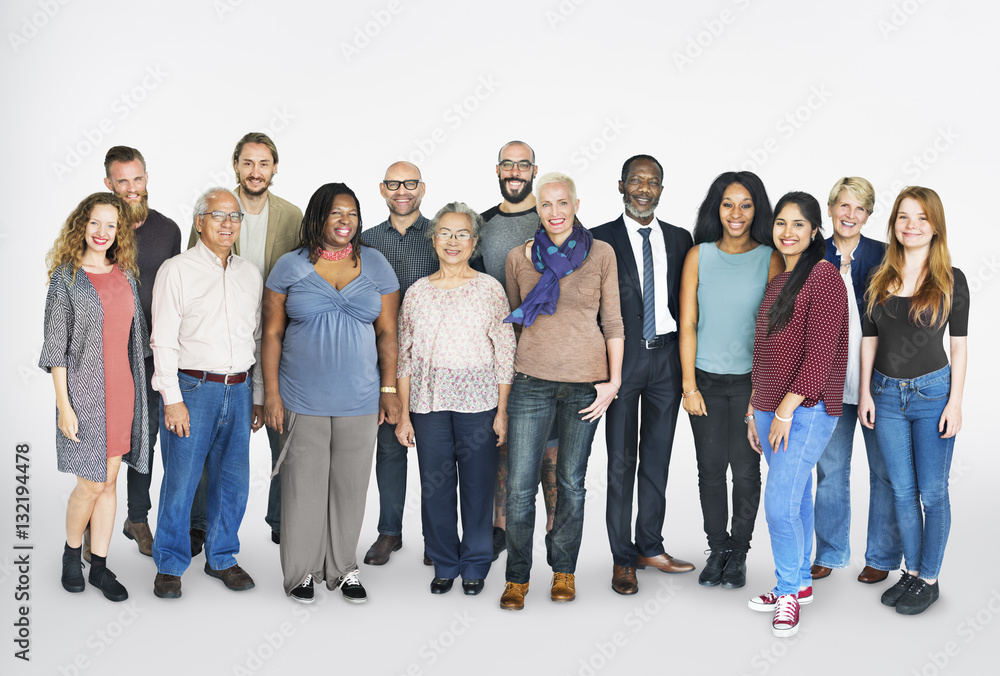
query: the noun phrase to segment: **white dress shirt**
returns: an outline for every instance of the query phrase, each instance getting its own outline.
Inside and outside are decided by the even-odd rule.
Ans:
[[[253,264],[239,256],[230,255],[225,268],[219,258],[199,240],[194,247],[164,262],[157,273],[153,289],[152,312],[154,329],[150,338],[155,367],[152,385],[162,396],[166,406],[184,401],[176,378],[179,368],[226,374],[245,372],[256,363],[260,348],[261,324],[262,275]],[[263,404],[262,369],[256,368],[253,374],[255,404]]]
[[[640,228],[648,227],[652,229],[649,238],[653,262],[655,291],[654,295],[656,332],[659,335],[677,331],[677,324],[670,312],[668,303],[669,295],[667,269],[668,265],[663,231],[655,216],[648,226],[641,225],[625,212],[623,218],[638,271],[638,279],[642,285],[644,271],[643,254],[643,236],[639,233]]]

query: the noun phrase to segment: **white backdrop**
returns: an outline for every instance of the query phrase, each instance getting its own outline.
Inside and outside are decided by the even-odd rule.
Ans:
[[[976,226],[983,207],[992,218],[997,180],[995,5],[927,0],[850,0],[822,5],[781,0],[712,0],[700,3],[552,0],[479,4],[438,0],[363,0],[351,3],[245,0],[124,3],[101,0],[5,0],[0,11],[6,217],[0,222],[0,240],[11,277],[3,296],[0,497],[0,617],[3,673],[73,674],[279,674],[313,666],[340,673],[409,674],[508,673],[594,674],[656,669],[698,674],[833,673],[980,674],[995,657],[1000,591],[990,567],[1000,555],[995,533],[997,442],[987,418],[996,416],[983,372],[997,364],[984,345],[995,333],[1000,255],[997,239]],[[604,525],[604,434],[594,445],[576,603],[566,606],[547,601],[548,572],[539,556],[525,612],[500,612],[504,557],[497,562],[480,597],[429,595],[430,569],[422,567],[416,470],[412,462],[403,547],[385,568],[361,567],[371,601],[357,608],[322,590],[315,607],[300,607],[283,597],[277,552],[263,522],[269,452],[263,433],[252,441],[253,478],[239,561],[258,581],[255,590],[236,595],[202,573],[200,556],[185,575],[183,599],[164,602],[151,595],[155,566],[116,531],[109,562],[132,595],[126,604],[112,605],[93,590],[70,596],[58,584],[65,501],[74,479],[55,470],[52,380],[37,368],[45,290],[44,257],[65,217],[86,194],[103,189],[103,154],[113,144],[135,145],[148,159],[150,205],[178,221],[186,239],[194,197],[209,184],[234,185],[229,157],[236,141],[248,130],[269,132],[281,154],[273,192],[301,206],[321,183],[343,180],[357,190],[368,227],[386,217],[376,188],[386,166],[401,157],[417,162],[427,184],[424,214],[456,198],[482,211],[500,201],[493,167],[499,145],[515,137],[533,144],[541,171],[562,170],[577,178],[584,223],[597,226],[621,213],[616,183],[623,159],[638,152],[654,154],[666,169],[659,217],[689,229],[710,180],[722,171],[744,167],[760,173],[773,200],[792,188],[809,191],[823,202],[832,183],[843,175],[865,175],[879,190],[879,203],[864,232],[883,239],[888,209],[900,186],[919,183],[938,190],[946,207],[953,260],[969,277],[972,294],[969,379],[952,473],[953,528],[942,575],[942,600],[920,617],[904,618],[878,604],[881,590],[854,581],[863,559],[868,480],[863,452],[855,457],[853,565],[816,585],[816,602],[803,610],[800,635],[782,642],[771,637],[767,616],[746,610],[746,599],[774,584],[764,515],[760,516],[745,590],[703,589],[693,575],[669,577],[652,570],[640,572],[640,595],[622,598],[610,590],[611,565]],[[703,565],[704,541],[689,426],[681,421],[674,446],[665,535],[668,552]],[[26,542],[14,537],[15,448],[30,443],[31,530]],[[15,659],[18,607],[29,607],[31,663]],[[377,496],[372,481],[360,555],[376,536]],[[16,568],[17,544],[33,545],[27,579]],[[119,523],[124,517],[124,476],[119,483]]]

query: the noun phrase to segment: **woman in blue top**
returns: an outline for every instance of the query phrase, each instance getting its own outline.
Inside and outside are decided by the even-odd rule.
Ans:
[[[355,193],[343,183],[329,183],[315,191],[304,214],[298,248],[280,258],[268,278],[264,292],[262,361],[265,390],[265,422],[281,434],[282,451],[274,470],[280,472],[282,523],[280,554],[286,594],[305,604],[314,600],[313,581],[326,581],[328,589],[340,588],[346,601],[359,604],[368,598],[358,576],[356,551],[362,523],[378,424],[384,420],[395,423],[402,407],[396,395],[398,280],[385,258],[377,250],[361,245],[361,214]]]
[[[748,444],[744,417],[751,394],[751,373],[755,320],[768,281],[784,269],[782,258],[773,248],[771,206],[760,178],[751,172],[725,172],[713,181],[698,213],[694,234],[695,247],[688,252],[683,269],[680,300],[680,348],[683,407],[690,416],[698,464],[700,497],[710,554],[698,581],[702,586],[744,587],[745,564],[759,503],[761,484],[758,455]],[[729,519],[726,470],[733,468],[733,510],[731,531],[727,531]]]

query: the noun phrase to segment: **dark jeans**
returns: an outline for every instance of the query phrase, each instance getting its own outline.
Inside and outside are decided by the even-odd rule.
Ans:
[[[266,522],[274,532],[280,532],[281,505],[280,498],[280,476],[276,475],[270,479],[267,509],[265,517]],[[275,429],[265,426],[271,454],[272,473],[281,452],[281,436]]]
[[[153,471],[154,449],[159,429],[159,402],[160,398],[158,392],[152,388],[151,383],[154,367],[154,360],[150,357],[145,360],[147,400],[147,418],[149,442],[150,472],[144,474],[129,466],[127,470],[127,507],[128,519],[134,523],[146,522],[151,508],[150,488]]]
[[[493,430],[496,408],[484,412],[470,413],[443,411],[411,415],[416,439],[421,482],[421,508],[423,532],[427,555],[434,561],[435,576],[444,578],[485,579],[491,566],[493,550],[492,529],[492,489],[498,465],[497,437]],[[457,514],[460,503],[462,537],[458,533]]]
[[[390,536],[402,536],[402,520],[406,491],[407,469],[407,447],[400,444],[395,433],[397,426],[384,421],[378,428],[375,464],[376,477],[378,488],[380,509],[377,529],[379,534]]]
[[[689,416],[694,439],[698,466],[698,481],[705,531],[710,548],[714,550],[730,550],[746,553],[749,549],[759,505],[761,490],[760,457],[750,446],[747,436],[747,426],[744,421],[752,390],[750,374],[713,374],[696,369],[696,384],[705,403],[707,416]],[[729,525],[729,505],[727,472],[731,468],[733,476],[731,533],[726,529]]]
[[[558,499],[551,533],[553,572],[575,573],[583,529],[585,490],[584,483],[588,460],[598,421],[584,422],[579,411],[593,403],[597,395],[591,383],[552,382],[516,372],[508,405],[508,468],[506,533],[508,550],[506,581],[527,584],[530,576],[535,515],[535,500],[540,480],[540,468],[549,431],[555,419],[559,421],[559,449],[556,468]]]

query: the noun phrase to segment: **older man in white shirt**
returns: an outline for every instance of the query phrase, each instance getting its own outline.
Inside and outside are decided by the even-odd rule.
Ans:
[[[239,547],[238,531],[246,508],[249,484],[249,434],[261,427],[263,394],[260,371],[252,369],[259,354],[262,276],[252,263],[232,253],[243,217],[237,196],[225,188],[212,188],[196,202],[194,224],[201,237],[195,246],[163,263],[156,277],[152,306],[155,330],[151,336],[155,368],[153,387],[161,394],[161,455],[164,467],[153,556],[158,569],[153,593],[160,598],[178,598],[181,593],[181,576],[191,562],[189,519],[193,497],[204,467],[209,479],[205,573],[222,580],[230,590],[241,591],[254,587],[253,579],[235,562]]]

